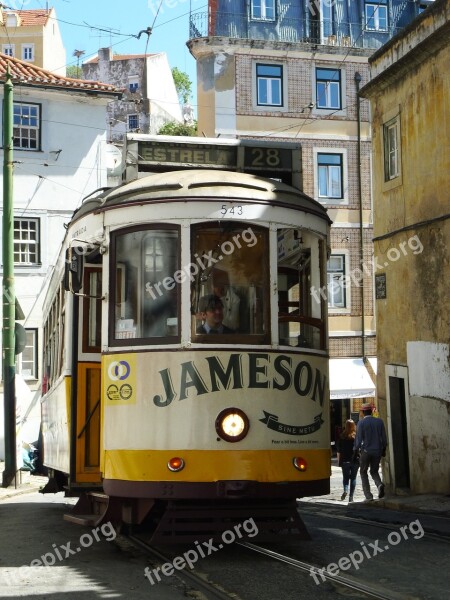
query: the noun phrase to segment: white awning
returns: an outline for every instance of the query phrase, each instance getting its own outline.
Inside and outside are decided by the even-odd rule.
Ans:
[[[329,368],[330,374],[330,398],[333,399],[375,397],[375,386],[363,362],[362,358],[346,358],[344,359],[330,359],[330,364]]]

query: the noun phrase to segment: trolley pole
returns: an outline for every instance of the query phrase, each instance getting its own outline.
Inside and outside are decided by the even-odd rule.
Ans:
[[[13,244],[14,222],[13,201],[13,87],[11,73],[8,64],[4,89],[3,127],[4,131],[3,145],[4,151],[3,180],[3,290],[2,294],[3,304],[2,348],[3,360],[5,462],[2,486],[7,488],[14,480],[16,484],[17,463],[16,448],[16,409],[15,386],[15,302]]]

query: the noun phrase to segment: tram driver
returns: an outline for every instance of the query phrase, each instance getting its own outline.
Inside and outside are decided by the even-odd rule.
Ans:
[[[239,327],[240,298],[238,296],[230,285],[229,277],[227,272],[223,270],[215,268],[212,272],[212,276],[213,294],[221,298],[224,309],[223,325],[228,327],[236,331]]]
[[[221,298],[213,294],[209,294],[200,298],[198,306],[198,310],[201,316],[202,324],[197,327],[196,334],[213,334],[224,333],[226,334],[235,333],[235,331],[223,324],[224,314],[224,307]]]

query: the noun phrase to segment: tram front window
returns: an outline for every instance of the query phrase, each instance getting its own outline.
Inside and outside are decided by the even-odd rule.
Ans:
[[[267,230],[252,225],[228,222],[217,225],[203,224],[193,227],[192,234],[191,269],[192,273],[191,298],[192,326],[192,337],[195,342],[212,343],[211,334],[218,333],[222,335],[214,337],[213,343],[268,343],[269,337],[268,266],[269,262]]]
[[[116,340],[135,338],[137,343],[161,343],[162,341],[173,342],[179,340],[179,288],[173,280],[173,275],[179,268],[179,230],[166,228],[168,229],[150,229],[129,231],[112,237],[113,257],[112,269],[116,284],[112,287],[114,295],[114,314],[111,320],[113,325],[112,337]],[[163,285],[170,280],[170,285]]]
[[[279,343],[286,346],[319,349],[325,349],[325,314],[324,303],[321,297],[313,296],[311,290],[315,288],[320,290],[324,275],[323,241],[313,234],[309,232],[291,228],[278,229],[278,297],[279,319]]]

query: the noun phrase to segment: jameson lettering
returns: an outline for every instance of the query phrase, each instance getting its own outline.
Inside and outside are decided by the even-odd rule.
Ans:
[[[191,390],[198,396],[227,389],[270,389],[284,391],[291,390],[300,397],[307,397],[323,406],[325,396],[327,377],[317,368],[312,367],[309,362],[303,360],[295,365],[291,356],[283,355],[277,355],[274,359],[272,354],[264,353],[231,353],[228,358],[228,364],[224,365],[218,356],[208,356],[201,362],[205,363],[200,370],[200,361],[189,361],[181,363],[176,373],[169,368],[159,371],[163,388],[163,393],[155,395],[153,399],[154,404],[159,407],[168,407],[174,399],[185,400]],[[268,375],[271,365],[274,372],[273,376]],[[309,427],[319,429],[316,422]]]

